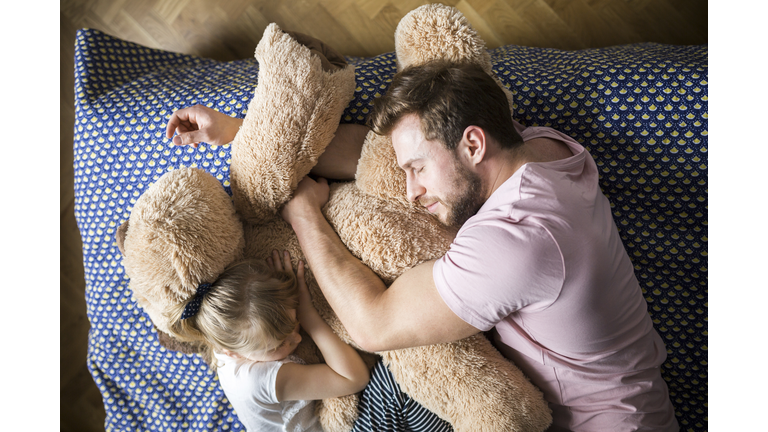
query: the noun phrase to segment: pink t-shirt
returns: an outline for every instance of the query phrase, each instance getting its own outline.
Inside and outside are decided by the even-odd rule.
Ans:
[[[451,310],[468,323],[483,331],[493,329],[497,347],[522,370],[543,392],[553,411],[554,423],[551,430],[615,431],[636,430],[677,431],[678,427],[665,383],[661,377],[659,367],[667,357],[663,341],[653,328],[642,293],[612,217],[609,202],[599,189],[597,165],[587,151],[570,137],[549,128],[518,126],[524,141],[539,137],[548,137],[566,143],[575,156],[554,162],[526,164],[496,190],[478,212],[463,225],[446,255],[435,263],[433,274],[438,291]]]

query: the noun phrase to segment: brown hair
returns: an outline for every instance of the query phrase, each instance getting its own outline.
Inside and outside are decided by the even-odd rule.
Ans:
[[[213,351],[225,349],[240,354],[248,354],[258,350],[269,351],[276,349],[295,328],[298,322],[287,311],[298,308],[298,287],[295,275],[287,271],[273,271],[265,263],[258,260],[247,260],[228,267],[212,285],[211,289],[204,297],[197,314],[184,320],[179,319],[188,301],[181,304],[171,312],[171,331],[173,336],[185,342],[201,342],[204,346],[204,359],[215,368]]]
[[[416,66],[411,66],[396,74],[387,93],[374,102],[374,109],[369,119],[369,125],[379,135],[388,135],[401,118],[409,114],[419,115],[423,136],[429,140],[438,140],[451,150],[455,149],[462,137],[465,129],[471,125],[478,126],[500,143],[502,148],[511,149],[521,145],[523,140],[514,127],[506,95],[495,81],[479,66],[472,64],[461,64],[451,63],[441,60],[435,60]]]

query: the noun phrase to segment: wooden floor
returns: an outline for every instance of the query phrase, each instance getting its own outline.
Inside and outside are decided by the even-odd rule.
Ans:
[[[75,31],[83,27],[95,28],[117,37],[151,47],[227,61],[251,56],[265,28],[270,22],[320,38],[346,55],[370,56],[394,50],[394,30],[399,20],[409,11],[428,2],[421,0],[225,0],[61,0],[60,20],[61,50],[61,333],[61,394],[61,431],[104,430],[104,411],[100,394],[86,367],[88,320],[86,314],[81,244],[74,217],[73,162],[74,87],[73,66]],[[579,49],[639,42],[653,42],[673,44],[703,44],[708,42],[708,2],[693,0],[447,0],[443,3],[460,9],[485,40],[489,48],[510,44],[567,49]]]

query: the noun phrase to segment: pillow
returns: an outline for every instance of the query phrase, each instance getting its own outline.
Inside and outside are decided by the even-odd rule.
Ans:
[[[666,344],[669,356],[662,369],[682,429],[707,427],[707,46],[632,45],[576,51],[508,46],[490,50],[494,72],[516,97],[513,116],[524,125],[550,126],[573,137],[591,152],[601,172],[600,185],[611,204],[621,237],[635,267],[653,322]],[[83,242],[87,310],[90,326],[87,365],[104,399],[107,430],[244,430],[216,378],[198,356],[172,352],[160,346],[150,320],[132,299],[115,240],[116,229],[128,217],[137,198],[165,172],[183,167],[201,167],[216,177],[229,193],[230,146],[173,147],[165,137],[165,123],[174,110],[199,103],[242,119],[259,78],[256,59],[222,62],[143,47],[90,29],[81,29],[76,38],[74,170],[75,174],[75,214]],[[365,123],[374,99],[386,91],[397,68],[393,52],[369,58],[346,57],[357,66],[355,95],[342,117],[343,123]]]

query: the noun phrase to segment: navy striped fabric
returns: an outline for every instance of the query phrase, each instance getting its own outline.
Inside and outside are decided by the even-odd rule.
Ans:
[[[419,404],[402,391],[389,370],[380,360],[371,372],[371,380],[369,384],[361,395],[358,406],[359,415],[352,432],[405,432],[409,431],[418,432],[449,432],[454,430],[450,424]]]
[[[490,50],[493,71],[515,96],[514,118],[524,125],[550,126],[574,138],[591,152],[601,173],[600,185],[611,204],[614,218],[641,285],[656,329],[664,340],[669,356],[662,369],[682,431],[707,430],[707,391],[708,91],[707,46],[632,45],[576,51],[510,46]],[[75,123],[74,127],[75,215],[82,236],[87,312],[90,324],[87,365],[105,401],[105,430],[190,431],[244,431],[215,376],[198,356],[173,352],[161,347],[149,318],[132,298],[115,239],[116,228],[127,219],[137,198],[164,173],[184,166],[206,169],[229,190],[230,146],[175,147],[164,137],[166,121],[174,110],[199,103],[243,119],[258,79],[259,64],[253,58],[226,63],[144,47],[84,28],[77,33],[75,56]],[[346,123],[365,123],[374,99],[386,91],[396,70],[394,52],[370,58],[347,57],[357,68],[355,93],[341,120]]]

